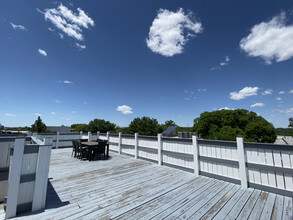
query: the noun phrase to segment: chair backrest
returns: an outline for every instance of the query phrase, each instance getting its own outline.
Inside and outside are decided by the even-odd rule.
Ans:
[[[73,149],[76,150],[77,148],[77,141],[76,140],[72,140]]]
[[[107,141],[100,141],[96,149],[96,153],[101,154],[105,152],[105,148],[106,148]]]
[[[81,142],[88,142],[88,139],[80,139]]]

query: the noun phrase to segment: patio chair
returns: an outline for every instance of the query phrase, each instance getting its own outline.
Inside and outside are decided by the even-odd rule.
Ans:
[[[90,148],[87,148],[83,147],[80,141],[77,141],[77,144],[78,148],[77,146],[78,150],[78,154],[79,152],[78,158],[82,160],[84,158],[89,159],[90,154],[89,149]]]
[[[77,157],[77,155],[79,152],[78,145],[76,140],[73,140],[72,143],[73,147],[71,156],[73,156],[74,153],[74,157]]]
[[[99,159],[101,154],[102,156],[103,154],[103,159],[107,158],[106,157],[105,148],[106,150],[107,141],[99,141],[99,143],[97,147],[95,148],[94,149],[94,153],[93,151],[94,157],[97,156],[98,156]]]

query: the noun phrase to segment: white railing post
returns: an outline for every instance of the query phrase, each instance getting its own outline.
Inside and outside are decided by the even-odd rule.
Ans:
[[[106,134],[106,138],[109,143],[109,136],[110,132],[107,132]]]
[[[199,161],[198,157],[199,159],[198,146],[198,136],[196,135],[197,136],[192,136],[193,151],[194,165],[194,172],[195,176],[199,176],[199,171],[200,167],[199,165]]]
[[[97,139],[99,139],[100,133],[101,132],[97,131]]]
[[[60,133],[61,132],[57,131],[56,140],[56,149],[60,148],[59,147],[59,145]]]
[[[11,218],[16,216],[17,207],[18,199],[18,195],[20,182],[20,178],[22,166],[23,155],[24,153],[25,139],[15,139],[14,148],[14,150],[10,166],[9,178],[8,183],[8,194],[7,198],[6,215],[5,219]]]
[[[138,133],[135,133],[135,159],[138,159]]]
[[[245,189],[248,188],[248,181],[247,174],[246,163],[244,147],[244,142],[243,137],[239,136],[237,138],[237,149],[239,164],[239,174],[241,182],[241,187]]]
[[[83,132],[81,130],[80,133],[80,139],[82,139]]]
[[[162,165],[162,146],[163,148],[162,144],[163,146],[162,139],[162,134],[158,134],[158,165],[162,166],[160,165]]]
[[[45,138],[44,140],[44,144],[39,146],[38,158],[37,163],[36,172],[35,185],[32,204],[32,211],[37,211],[45,208],[46,197],[47,191],[48,178],[51,153],[53,143],[53,139],[51,138]]]
[[[122,132],[119,132],[118,141],[118,154],[121,154],[122,150],[121,148],[122,140]]]
[[[91,142],[92,140],[92,135],[90,131],[88,133],[88,141]]]

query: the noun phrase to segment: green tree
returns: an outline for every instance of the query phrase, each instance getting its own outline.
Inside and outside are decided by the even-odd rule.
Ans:
[[[111,132],[115,132],[116,130],[116,124],[112,123],[108,121],[106,121],[102,119],[95,119],[91,121],[90,121],[88,125],[88,130],[92,132],[94,132],[101,131],[99,132],[104,133],[108,131]]]
[[[276,133],[275,129],[272,124],[266,121],[266,120],[259,116],[256,120],[253,121],[248,124],[245,130],[245,134],[248,141],[256,142],[269,143],[274,143],[276,139]]]
[[[89,130],[88,125],[86,124],[72,124],[71,127],[72,132],[73,131],[80,132],[80,131],[84,132],[88,132]]]
[[[46,132],[47,128],[47,127],[42,121],[39,115],[38,118],[35,122],[35,123],[31,125],[31,130],[32,132],[36,132],[40,133],[42,132]]]
[[[293,127],[293,118],[291,118],[293,117],[289,118],[289,123],[288,127]]]
[[[263,118],[259,116],[254,112],[248,111],[244,109],[238,109],[234,110],[222,110],[210,112],[203,112],[199,118],[194,119],[194,125],[191,131],[197,132],[202,138],[209,139],[231,140],[235,140],[238,135],[242,135],[246,141],[261,142],[266,142],[273,143],[276,138],[275,130],[272,124],[268,122]]]
[[[147,117],[143,117],[141,118],[136,118],[130,123],[129,128],[129,132],[130,134],[139,133],[140,135],[144,135],[153,136],[157,135],[157,134],[162,132],[162,128],[158,123],[157,119]]]

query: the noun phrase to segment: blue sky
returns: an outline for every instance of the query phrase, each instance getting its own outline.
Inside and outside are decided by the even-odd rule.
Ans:
[[[161,123],[167,120],[174,120],[179,126],[193,126],[193,120],[205,111],[242,108],[256,112],[272,123],[276,127],[288,127],[288,117],[293,117],[293,5],[292,1],[177,1],[173,0],[127,1],[102,0],[98,1],[11,1],[0,1],[0,74],[1,80],[0,123],[6,126],[31,126],[39,114],[47,125],[70,125],[74,123],[86,123],[95,118],[108,120],[120,126],[126,126],[136,117],[148,116],[157,119]]]

